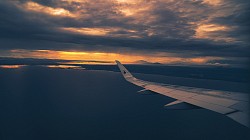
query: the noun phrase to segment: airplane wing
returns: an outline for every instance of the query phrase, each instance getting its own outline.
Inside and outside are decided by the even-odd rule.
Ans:
[[[239,93],[229,93],[225,92],[208,90],[196,88],[191,89],[186,87],[173,85],[169,85],[151,82],[141,80],[134,77],[120,62],[116,60],[116,62],[123,76],[127,81],[143,88],[140,92],[148,91],[161,94],[173,98],[177,100],[164,106],[168,109],[186,109],[199,108],[203,108],[214,111],[227,116],[228,117],[245,126],[250,127],[249,122],[249,99],[247,94]]]

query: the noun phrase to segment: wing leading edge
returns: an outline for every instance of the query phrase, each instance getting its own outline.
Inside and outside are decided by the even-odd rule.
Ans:
[[[245,126],[250,127],[249,122],[249,103],[248,99],[249,99],[247,94],[239,93],[228,93],[216,91],[204,91],[201,89],[196,89],[192,88],[191,90],[187,88],[180,87],[172,85],[166,85],[158,83],[150,82],[141,80],[134,77],[120,62],[116,60],[116,62],[123,76],[127,81],[143,88],[147,90],[167,96],[178,100],[168,104],[165,106],[178,109],[177,105],[180,104],[187,104],[184,106],[190,106],[204,108],[225,115],[239,123]],[[175,106],[177,107],[172,107]]]

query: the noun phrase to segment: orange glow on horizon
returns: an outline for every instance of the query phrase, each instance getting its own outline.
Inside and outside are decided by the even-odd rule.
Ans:
[[[203,64],[207,62],[208,60],[209,62],[209,58],[191,58],[190,61],[194,63],[201,64]]]
[[[54,68],[67,69],[86,69],[84,68],[83,68],[80,66],[64,65],[47,65],[46,67],[50,68]]]
[[[26,65],[0,65],[0,68],[9,69],[17,69],[22,67]]]
[[[216,57],[203,57],[185,58],[169,56],[166,53],[165,57],[164,54],[159,54],[162,56],[157,56],[157,54],[153,55],[139,54],[128,54],[112,53],[98,52],[68,51],[64,51],[42,50],[34,50],[32,51],[28,50],[12,50],[11,52],[13,57],[24,58],[28,58],[49,59],[55,59],[68,60],[72,60],[72,62],[64,63],[62,64],[114,64],[114,60],[119,60],[124,63],[127,64],[141,64],[141,60],[144,60],[149,63],[154,63],[171,64],[178,63],[199,64],[204,64],[211,60],[220,59],[222,58]]]

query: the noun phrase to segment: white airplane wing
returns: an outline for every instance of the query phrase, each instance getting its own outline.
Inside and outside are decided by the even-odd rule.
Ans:
[[[192,88],[192,89],[185,87],[173,85],[169,85],[151,82],[141,80],[134,77],[120,62],[116,60],[116,62],[123,76],[127,81],[143,88],[145,88],[139,92],[149,91],[167,96],[177,100],[164,106],[168,109],[187,109],[198,108],[198,107],[207,109],[225,115],[239,123],[248,127],[250,127],[249,122],[249,99],[247,94],[239,93],[230,93],[218,91],[207,90],[196,88],[197,89]]]

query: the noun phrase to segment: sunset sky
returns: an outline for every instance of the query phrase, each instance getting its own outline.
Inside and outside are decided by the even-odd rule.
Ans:
[[[250,41],[249,28],[250,0],[0,0],[0,57],[28,58],[51,59],[98,61],[102,61],[112,62],[117,59],[125,63],[136,63],[142,60],[153,63],[157,62],[165,64],[185,64],[246,66],[248,60]]]

